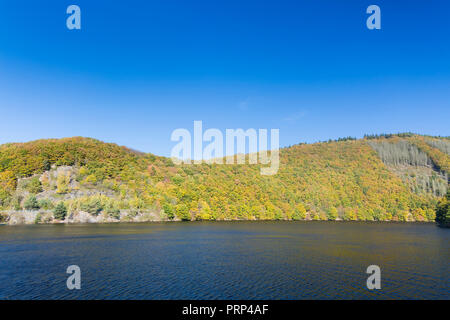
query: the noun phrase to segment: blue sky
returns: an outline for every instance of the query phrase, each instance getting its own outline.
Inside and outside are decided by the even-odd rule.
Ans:
[[[171,132],[177,128],[193,129],[193,120],[202,120],[204,128],[279,128],[281,146],[348,136],[360,137],[365,133],[398,132],[410,131],[435,135],[450,135],[450,22],[448,18],[450,3],[446,1],[360,1],[354,0],[278,1],[171,1],[94,1],[10,1],[0,0],[0,143],[26,141],[49,137],[87,136],[157,154],[167,156],[175,143],[170,141]],[[367,30],[366,25],[366,9],[371,3],[381,7],[382,30]],[[66,9],[72,3],[81,7],[82,30],[66,29]]]

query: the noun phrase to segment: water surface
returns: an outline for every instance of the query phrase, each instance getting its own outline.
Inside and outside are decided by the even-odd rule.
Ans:
[[[432,224],[409,223],[317,222],[201,222],[175,223],[2,226],[0,226],[0,299],[450,299],[450,229],[439,228]],[[382,272],[382,290],[368,290],[366,286],[366,267],[373,264],[379,265]],[[82,290],[68,290],[66,286],[66,267],[74,264],[81,268]]]

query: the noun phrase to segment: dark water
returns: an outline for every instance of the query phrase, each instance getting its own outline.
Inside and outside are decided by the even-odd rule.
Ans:
[[[432,224],[307,222],[194,222],[190,223],[71,225],[0,226],[0,299],[7,299],[375,299],[450,299],[450,229],[441,229]],[[382,275],[381,290],[368,290],[366,286],[366,267],[373,264],[380,265]],[[66,267],[74,264],[81,268],[81,290],[68,290],[66,286]]]

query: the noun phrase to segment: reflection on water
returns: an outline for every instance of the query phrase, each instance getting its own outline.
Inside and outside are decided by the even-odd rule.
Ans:
[[[450,299],[449,281],[450,230],[439,228],[432,224],[392,223],[290,222],[192,222],[184,223],[62,225],[0,226],[0,299],[375,299]],[[370,291],[366,287],[366,267],[372,264],[380,265],[382,273],[382,289]],[[73,264],[81,267],[82,289],[70,291],[66,287],[66,267]]]

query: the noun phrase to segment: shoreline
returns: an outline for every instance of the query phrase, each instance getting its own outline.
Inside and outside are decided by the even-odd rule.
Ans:
[[[130,224],[150,224],[173,223],[181,223],[185,224],[194,223],[256,223],[274,222],[303,223],[357,223],[390,224],[433,224],[441,228],[449,228],[449,227],[440,225],[436,222],[432,221],[402,221],[386,220],[382,221],[368,220],[286,220],[288,219],[280,220],[272,220],[269,219],[265,220],[188,220],[159,220],[137,221],[110,221],[88,222],[76,222],[58,221],[47,223],[17,223],[13,224],[1,222],[0,226],[36,226],[38,225],[43,226],[58,225],[69,226],[106,225],[117,225],[121,224],[125,225]]]

